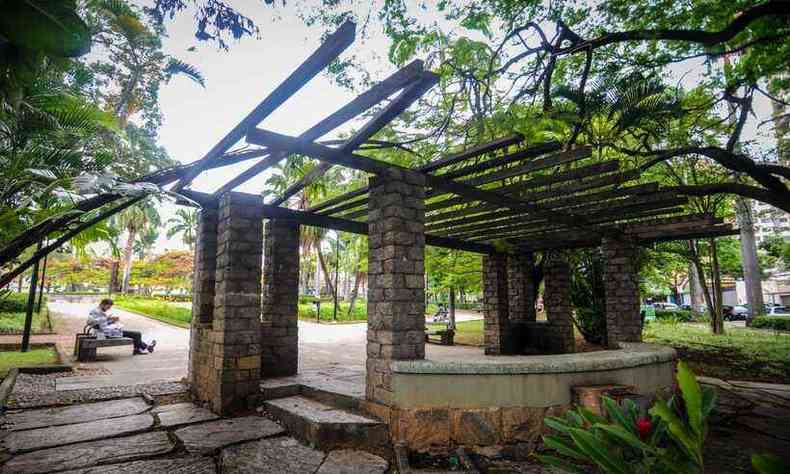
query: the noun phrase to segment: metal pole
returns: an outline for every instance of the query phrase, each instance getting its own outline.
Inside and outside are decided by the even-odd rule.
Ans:
[[[333,320],[337,322],[338,304],[338,281],[339,259],[339,233],[336,233],[336,244],[335,248],[336,254],[336,259],[334,285],[334,297]]]
[[[41,280],[39,284],[39,292],[36,312],[40,314],[42,304],[44,288],[46,280],[46,275],[48,259],[48,255],[44,257],[43,267],[41,273]]]
[[[30,286],[26,311],[26,315],[22,339],[21,352],[27,352],[29,349],[33,310],[35,303],[37,285],[40,259],[35,261],[32,272]],[[42,247],[42,241],[39,241],[37,245],[37,251],[40,251]]]
[[[454,287],[451,287],[449,297],[449,328],[454,330],[456,327],[455,311],[456,301],[456,292]]]

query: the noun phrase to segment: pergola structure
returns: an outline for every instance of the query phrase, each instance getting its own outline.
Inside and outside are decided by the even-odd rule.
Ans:
[[[187,168],[173,188],[201,205],[195,263],[189,376],[195,396],[221,413],[247,407],[258,395],[261,377],[296,374],[298,351],[297,317],[300,225],[315,226],[368,236],[369,260],[367,371],[366,400],[385,406],[394,405],[391,362],[425,358],[424,247],[430,245],[482,253],[485,308],[485,354],[562,353],[574,351],[569,291],[570,269],[561,252],[551,252],[544,266],[546,321],[536,321],[534,300],[534,252],[601,246],[605,256],[607,346],[642,340],[638,282],[635,261],[637,246],[664,240],[712,237],[736,233],[731,226],[710,216],[684,213],[685,199],[652,183],[636,183],[640,170],[622,169],[618,160],[601,160],[587,147],[564,148],[560,143],[525,144],[522,136],[515,134],[410,169],[361,155],[357,149],[438,82],[438,77],[414,60],[295,138],[263,129],[257,125],[353,43],[355,24],[347,22],[199,161]],[[301,211],[284,207],[288,199],[319,178],[334,165],[370,173],[369,185]],[[295,153],[321,161],[313,171],[268,203],[259,195],[234,192],[236,187]],[[229,149],[241,140],[258,147],[231,161],[258,160],[211,195],[187,189],[192,180],[202,172],[223,165]],[[336,146],[321,145],[317,140],[392,96],[388,102],[348,139]]]

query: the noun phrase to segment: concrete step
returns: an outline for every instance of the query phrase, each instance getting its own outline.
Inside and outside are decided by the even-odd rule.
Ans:
[[[379,421],[352,413],[300,395],[264,401],[265,409],[275,418],[294,436],[316,448],[325,451],[337,449],[358,449],[389,458],[391,454],[389,434],[387,425]]]

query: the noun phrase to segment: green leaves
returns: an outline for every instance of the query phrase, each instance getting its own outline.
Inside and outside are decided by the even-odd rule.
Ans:
[[[754,470],[759,474],[782,474],[790,472],[790,466],[777,456],[772,454],[754,454],[751,459]]]
[[[38,51],[57,57],[77,57],[89,52],[91,43],[91,35],[87,25],[76,13],[74,1],[52,0],[2,0],[0,4],[0,10],[4,11],[0,18],[0,35],[19,48]]]

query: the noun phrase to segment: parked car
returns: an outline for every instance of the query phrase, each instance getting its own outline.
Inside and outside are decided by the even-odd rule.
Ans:
[[[790,308],[783,306],[773,306],[766,309],[766,315],[771,316],[790,316]]]
[[[749,309],[745,307],[740,305],[733,306],[729,305],[723,305],[722,308],[723,317],[725,321],[737,321],[749,319],[750,315]]]
[[[669,302],[655,302],[657,303],[653,303],[653,307],[658,310],[663,310],[667,311],[678,310],[679,306],[673,303]]]

